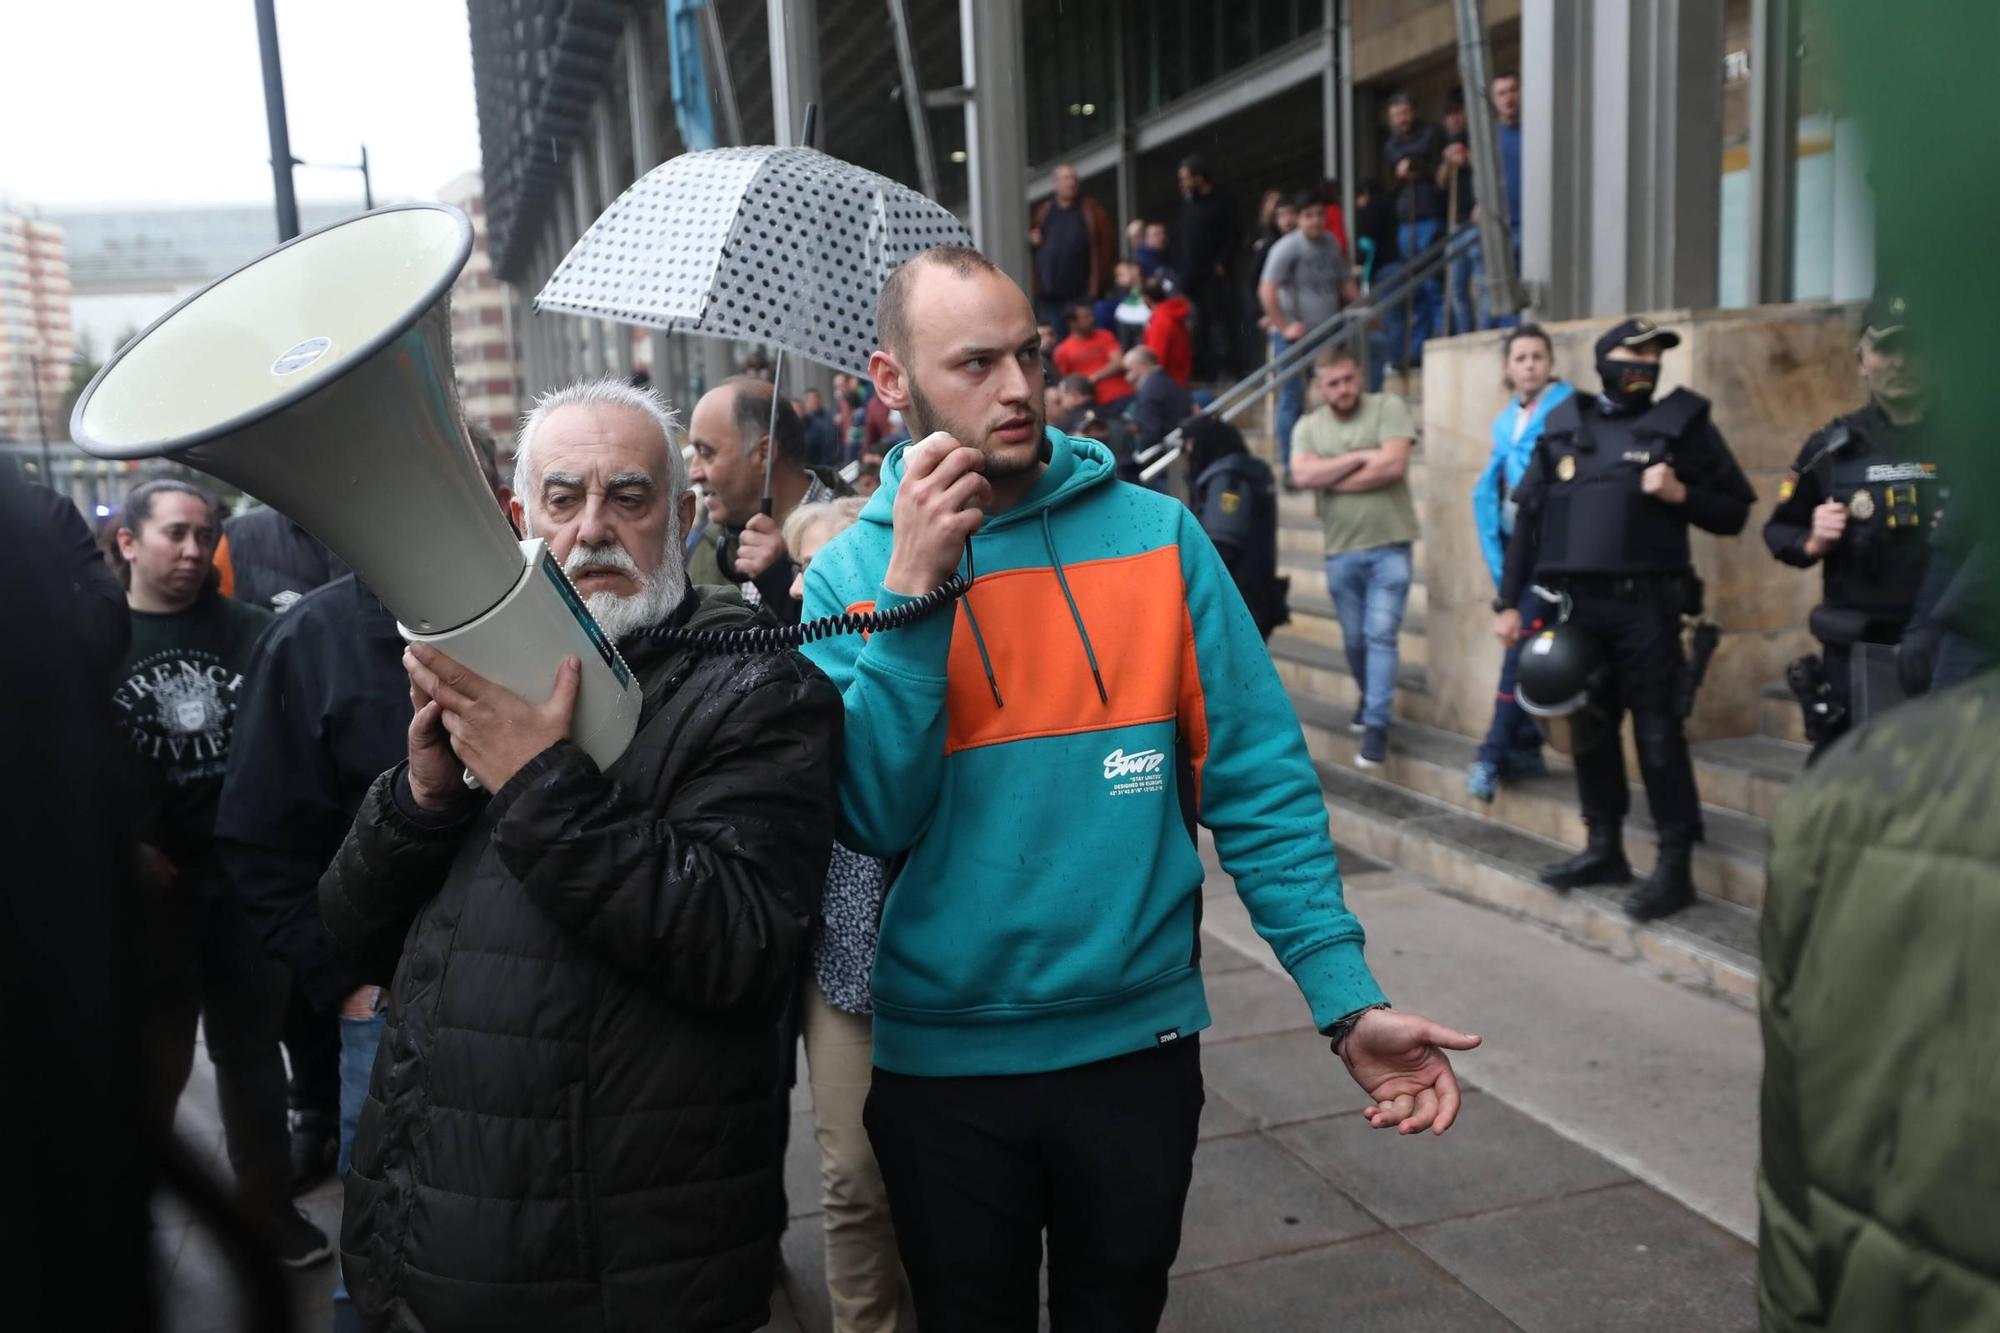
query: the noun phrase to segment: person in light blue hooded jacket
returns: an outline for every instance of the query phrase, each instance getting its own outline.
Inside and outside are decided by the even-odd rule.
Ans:
[[[1567,382],[1553,378],[1552,342],[1544,329],[1528,323],[1511,331],[1502,345],[1504,377],[1514,395],[1493,421],[1493,451],[1473,490],[1473,512],[1485,562],[1498,589],[1514,518],[1513,492],[1529,464],[1550,411],[1575,392]],[[1469,795],[1492,802],[1502,781],[1545,775],[1541,735],[1514,695],[1520,649],[1521,640],[1506,650],[1497,690],[1493,721],[1465,781]],[[1524,629],[1546,619],[1550,605],[1530,585],[1519,607]],[[1506,608],[1495,602],[1496,613]]]

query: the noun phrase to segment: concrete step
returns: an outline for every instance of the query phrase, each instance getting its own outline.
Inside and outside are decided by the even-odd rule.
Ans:
[[[1587,836],[1577,805],[1573,772],[1553,763],[1548,777],[1506,783],[1492,804],[1481,803],[1464,791],[1464,776],[1478,748],[1471,739],[1402,718],[1391,731],[1388,764],[1367,776],[1569,849],[1581,849]],[[1706,840],[1694,849],[1693,872],[1697,887],[1706,895],[1751,909],[1761,908],[1764,890],[1764,853],[1769,830],[1764,818],[1704,801]],[[1317,698],[1301,698],[1296,691],[1292,698],[1316,761],[1352,767],[1359,741],[1348,729],[1353,706]],[[1657,840],[1639,783],[1631,788],[1631,813],[1625,825],[1626,850],[1637,874],[1649,872],[1657,855]],[[1706,798],[1705,771],[1721,770],[1738,779],[1744,776],[1726,754],[1707,753],[1697,760],[1697,782]]]
[[[1290,632],[1289,626],[1273,635],[1269,642],[1273,663],[1296,708],[1307,697],[1338,711],[1343,729],[1360,701],[1360,691],[1348,668],[1344,654],[1339,649]],[[1426,666],[1405,659],[1400,661],[1394,715],[1427,725],[1434,721],[1434,706],[1428,693]]]
[[[1783,681],[1764,684],[1760,692],[1760,734],[1764,737],[1803,746],[1807,743],[1802,710],[1796,698]]]
[[[1666,978],[1746,1007],[1755,1007],[1758,979],[1756,914],[1741,906],[1706,897],[1668,920],[1638,925],[1622,913],[1623,885],[1558,894],[1535,879],[1535,868],[1564,854],[1562,846],[1348,768],[1327,764],[1320,767],[1331,829],[1338,842],[1369,856],[1431,878],[1444,893],[1541,925],[1577,942],[1639,964]]]

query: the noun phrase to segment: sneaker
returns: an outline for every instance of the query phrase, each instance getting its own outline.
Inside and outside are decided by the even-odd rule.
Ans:
[[[1364,718],[1364,704],[1358,703],[1348,725],[1348,729],[1352,734],[1361,735],[1365,733],[1366,729]]]
[[[1515,781],[1546,777],[1550,771],[1541,749],[1537,748],[1512,751],[1504,757],[1500,766],[1501,776],[1506,780]]]
[[[1364,769],[1380,768],[1386,761],[1387,727],[1367,727],[1360,747],[1356,757],[1357,766]]]
[[[1469,769],[1466,776],[1465,787],[1467,794],[1480,801],[1490,803],[1496,798],[1499,781],[1499,774],[1495,765],[1484,761],[1476,761]]]
[[[308,1220],[301,1212],[294,1208],[280,1216],[268,1234],[274,1256],[281,1265],[290,1269],[305,1269],[326,1260],[332,1255],[333,1249],[328,1237]]]

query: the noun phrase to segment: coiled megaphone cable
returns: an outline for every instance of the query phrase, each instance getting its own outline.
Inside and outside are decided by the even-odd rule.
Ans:
[[[729,629],[695,629],[661,626],[643,632],[642,637],[664,644],[687,647],[699,652],[771,652],[798,648],[806,643],[847,634],[867,634],[897,630],[929,616],[969,592],[973,580],[971,550],[967,544],[965,573],[954,572],[943,584],[918,597],[884,611],[838,613],[791,625],[748,626]]]

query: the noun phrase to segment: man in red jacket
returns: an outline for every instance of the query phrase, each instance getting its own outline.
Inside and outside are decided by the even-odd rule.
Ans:
[[[1188,321],[1191,308],[1189,301],[1166,279],[1157,275],[1144,281],[1142,292],[1151,314],[1144,336],[1144,344],[1175,383],[1185,388],[1188,383],[1193,363],[1193,343]]]
[[[1134,390],[1122,373],[1121,349],[1116,336],[1107,330],[1097,329],[1091,305],[1080,301],[1068,309],[1065,319],[1070,333],[1056,348],[1054,358],[1057,369],[1063,376],[1080,375],[1090,381],[1100,414],[1115,415],[1128,405]]]

